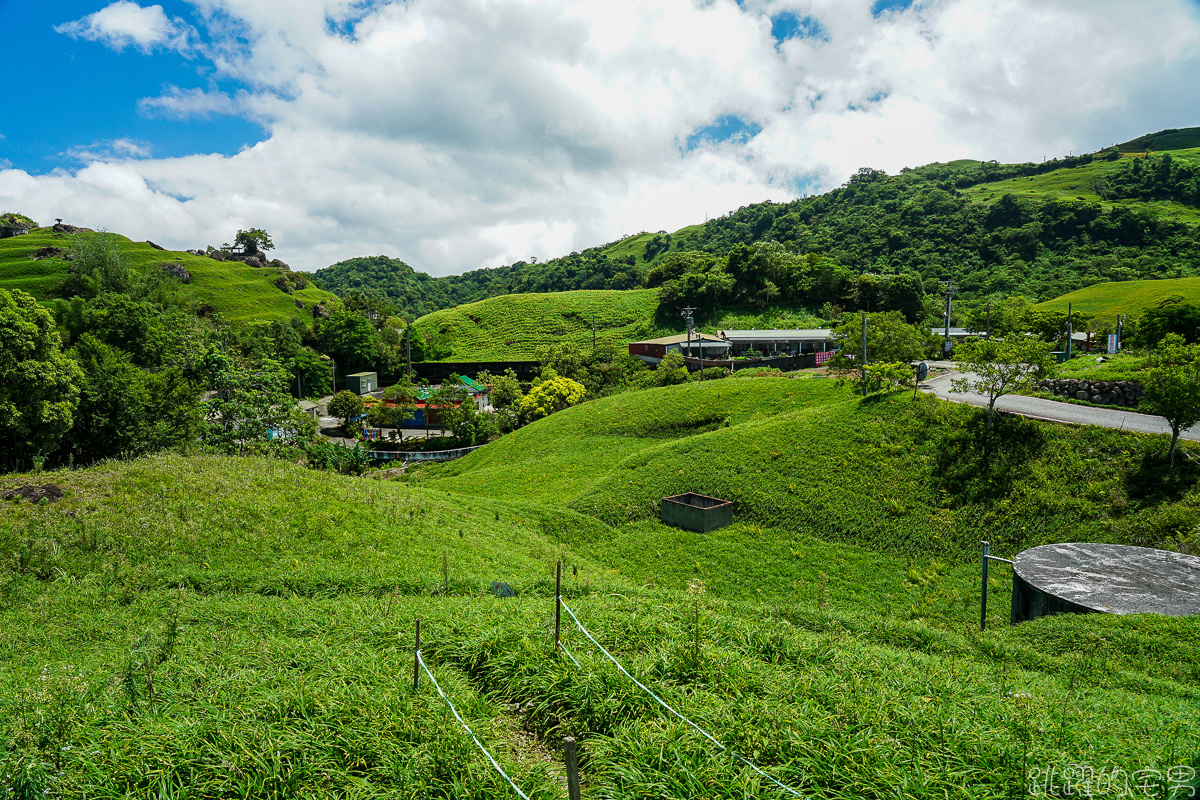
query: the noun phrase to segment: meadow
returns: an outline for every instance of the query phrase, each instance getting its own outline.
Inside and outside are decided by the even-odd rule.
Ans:
[[[0,797],[514,797],[426,681],[418,694],[412,687],[414,622],[421,618],[424,660],[477,734],[531,799],[564,797],[560,737],[574,735],[581,745],[584,798],[771,798],[788,796],[675,720],[604,660],[564,617],[564,639],[579,665],[552,651],[554,562],[563,560],[565,601],[636,677],[726,745],[809,798],[1028,797],[1030,771],[1080,764],[1107,771],[1159,770],[1158,796],[1170,797],[1169,767],[1199,766],[1200,627],[1195,620],[1160,617],[1058,617],[1007,627],[1008,575],[993,568],[988,631],[978,631],[978,539],[990,537],[1001,556],[1028,544],[1082,537],[1163,542],[1195,529],[1197,471],[1164,472],[1155,460],[1162,443],[1153,438],[1013,421],[984,469],[974,445],[978,416],[965,407],[903,396],[863,404],[829,379],[763,375],[628,393],[563,411],[406,482],[339,476],[272,459],[169,455],[0,480],[0,488],[52,480],[66,491],[60,503],[0,503]],[[703,536],[657,523],[654,499],[683,489],[735,498],[736,524]],[[510,582],[516,598],[493,597],[491,581]]]
[[[230,322],[249,324],[299,317],[311,323],[313,305],[333,300],[335,296],[311,284],[289,296],[271,283],[281,273],[273,268],[256,269],[237,262],[222,262],[184,252],[159,250],[145,242],[136,242],[112,233],[131,267],[141,270],[166,262],[180,263],[192,274],[192,281],[183,291],[197,306],[206,304]],[[24,290],[43,302],[52,298],[56,289],[68,276],[69,262],[60,258],[30,259],[34,253],[47,245],[69,250],[71,242],[69,235],[52,232],[50,228],[39,228],[26,235],[0,240],[0,288]],[[304,302],[305,309],[295,307],[295,299]]]
[[[1090,286],[1032,306],[1035,311],[1060,311],[1065,313],[1070,303],[1074,311],[1092,315],[1114,323],[1118,314],[1137,315],[1150,308],[1156,308],[1167,300],[1178,298],[1187,303],[1200,304],[1200,277],[1108,282]]]
[[[1200,221],[1200,210],[1178,202],[1163,200],[1104,200],[1095,191],[1095,184],[1117,170],[1125,159],[1141,157],[1143,153],[1124,153],[1121,160],[1113,161],[1097,160],[1083,166],[1059,169],[1039,175],[1012,178],[1005,180],[979,184],[962,190],[962,195],[974,202],[991,203],[1008,194],[1028,199],[1094,203],[1107,208],[1119,206],[1148,209],[1161,218],[1194,224]],[[1200,148],[1171,149],[1171,156],[1180,162],[1200,162]]]

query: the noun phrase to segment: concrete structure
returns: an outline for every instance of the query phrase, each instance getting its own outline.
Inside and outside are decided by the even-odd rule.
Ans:
[[[1153,613],[1177,616],[1200,614],[1200,558],[1168,551],[1121,545],[1085,543],[1065,543],[1036,547],[1022,552],[1014,559],[1011,622],[1016,623],[1046,615],[1064,613]]]
[[[346,375],[346,389],[357,394],[361,395],[369,393],[379,388],[377,372],[361,372]]]
[[[306,415],[319,420],[320,416],[319,414],[320,406],[314,402],[306,400],[298,400],[296,406],[300,411]]]
[[[751,349],[766,355],[794,355],[827,351],[838,348],[832,329],[770,329],[752,330],[726,330],[720,332],[721,337],[731,345],[733,356],[741,355]]]
[[[703,358],[707,361],[714,359],[723,359],[729,356],[731,345],[727,341],[709,334],[693,333],[690,338],[687,334],[680,334],[632,343],[629,346],[629,354],[651,364],[658,364],[671,350],[677,350],[687,357]]]
[[[0,239],[29,234],[29,230],[23,227],[14,227],[0,226]]]
[[[662,499],[661,507],[661,520],[666,524],[697,532],[706,532],[730,525],[732,521],[733,506],[731,502],[694,493],[686,493]]]

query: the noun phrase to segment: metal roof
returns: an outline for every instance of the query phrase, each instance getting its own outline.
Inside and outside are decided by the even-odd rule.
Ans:
[[[674,344],[685,343],[689,341],[689,337],[687,334],[679,334],[671,336],[663,337],[635,342],[632,344],[638,344],[642,345],[653,344],[669,345]],[[721,338],[708,334],[693,333],[690,338],[693,343],[699,340],[709,342],[724,343]]]
[[[729,330],[723,331],[724,337],[731,341],[795,341],[828,340],[834,338],[832,329],[766,329],[752,330]]]

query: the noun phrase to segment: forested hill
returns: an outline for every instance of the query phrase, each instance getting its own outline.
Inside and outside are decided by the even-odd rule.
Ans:
[[[936,293],[938,280],[954,280],[964,300],[1019,293],[1039,301],[1103,281],[1200,275],[1200,127],[1159,132],[1095,153],[1024,164],[963,161],[907,169],[894,176],[864,167],[839,189],[786,203],[759,203],[676,233],[645,234],[541,263],[524,263],[433,279],[392,258],[351,259],[316,273],[322,285],[341,294],[356,289],[385,296],[412,314],[501,294],[653,285],[704,273],[678,286],[677,298],[706,305],[729,300],[754,302],[776,300],[815,304],[832,301],[851,308],[861,304],[862,285],[901,280],[927,294]],[[768,273],[754,273],[752,251],[737,256],[755,286],[742,286],[726,265],[706,258],[655,276],[650,270],[668,254],[698,250],[723,262],[739,245],[754,250],[772,241]],[[807,266],[777,265],[807,256]]]

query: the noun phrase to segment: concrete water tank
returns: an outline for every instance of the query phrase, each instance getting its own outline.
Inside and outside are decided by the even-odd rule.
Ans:
[[[1014,559],[1011,622],[1016,623],[1051,614],[1068,613],[1153,613],[1177,616],[1200,614],[1200,558],[1175,552],[1121,545],[1086,543],[1066,543],[1040,546],[1022,552]]]

